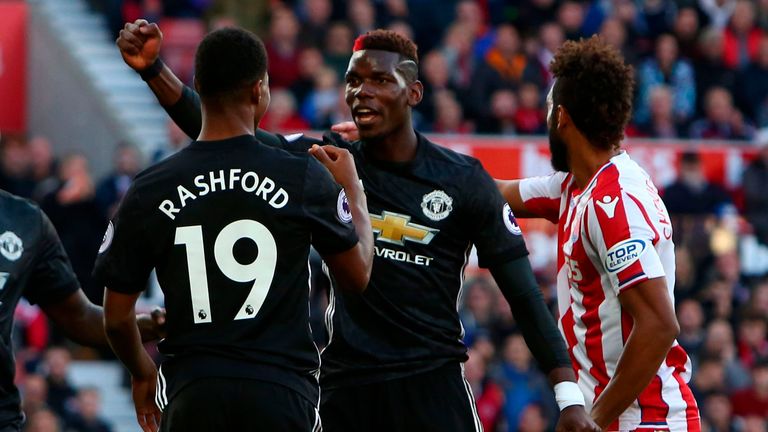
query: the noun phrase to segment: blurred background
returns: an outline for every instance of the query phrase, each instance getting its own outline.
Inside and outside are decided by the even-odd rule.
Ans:
[[[415,111],[416,127],[441,144],[479,158],[495,178],[513,178],[550,173],[543,102],[552,78],[546,67],[563,41],[598,34],[617,48],[634,68],[637,83],[633,116],[624,146],[659,185],[674,221],[677,259],[676,307],[681,327],[679,340],[693,360],[695,372],[691,382],[708,431],[766,432],[768,428],[768,39],[768,0],[151,0],[0,0],[0,188],[38,201],[56,227],[90,300],[100,303],[102,290],[89,276],[107,221],[138,170],[177,151],[189,141],[170,121],[140,78],[123,63],[113,42],[124,22],[142,18],[158,22],[165,36],[162,58],[185,83],[192,83],[194,50],[207,31],[229,25],[243,26],[262,36],[269,52],[272,103],[260,127],[277,132],[321,131],[351,117],[343,99],[343,77],[355,36],[380,26],[406,34],[418,43],[425,98]],[[35,306],[23,303],[17,308],[14,341],[18,363],[18,378],[31,431],[137,431],[123,368],[108,354],[67,343]],[[553,431],[558,413],[545,377],[537,369],[504,300],[488,274],[471,265],[460,305],[470,356],[466,369],[486,431]],[[542,221],[525,221],[523,227],[535,270],[548,303],[554,308],[556,239],[553,225]],[[312,315],[318,345],[326,343],[322,320],[326,304],[326,281],[314,283]],[[162,304],[162,295],[155,284],[149,286],[143,307]]]

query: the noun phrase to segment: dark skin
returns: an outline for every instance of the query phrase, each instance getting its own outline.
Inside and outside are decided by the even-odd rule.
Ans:
[[[616,372],[593,406],[591,414],[597,424],[604,429],[616,420],[635,400],[656,374],[679,332],[679,327],[672,303],[669,297],[665,278],[654,278],[643,282],[619,294],[618,298],[622,308],[630,314],[633,320],[633,327],[616,368]],[[553,101],[551,93],[548,99],[549,110],[548,123],[555,122],[557,133],[567,147],[569,169],[579,187],[584,188],[596,172],[620,151],[617,145],[611,149],[603,149],[591,144],[575,125],[567,109]],[[517,217],[542,217],[527,209],[521,196],[518,180],[496,182]]]
[[[112,349],[132,375],[132,393],[138,422],[144,432],[154,432],[158,430],[162,414],[154,401],[157,376],[156,366],[141,344],[134,311],[139,294],[124,294],[106,288],[105,293],[105,327]],[[373,239],[366,199],[358,178],[353,158],[347,150],[314,146],[309,152],[326,166],[339,184],[344,187],[355,227],[360,241],[346,252],[322,256],[337,280],[339,288],[351,293],[362,293],[368,285],[373,259]],[[197,141],[210,141],[255,134],[256,126],[267,109],[270,98],[267,75],[262,79],[226,97],[202,97],[202,128]],[[156,25],[140,27],[152,32],[151,43],[142,45],[148,49],[159,50],[159,39],[161,35]],[[139,49],[134,56],[121,49],[127,62],[131,59],[133,65],[148,65],[144,55]],[[132,35],[139,39],[142,35],[123,30],[120,35]],[[164,77],[156,77],[156,82],[169,78],[167,72]],[[172,97],[173,91],[163,94],[163,98]],[[173,83],[179,80],[170,79],[171,88],[177,88]]]
[[[353,54],[347,71],[345,99],[355,118],[356,124],[334,129],[344,136],[354,139],[360,138],[366,145],[365,150],[373,158],[384,161],[406,162],[415,158],[418,142],[416,133],[413,128],[411,109],[419,103],[423,96],[423,84],[417,80],[418,68],[413,61],[404,60],[396,53],[378,50],[365,50]],[[157,57],[162,35],[155,25],[144,22],[128,23],[116,42],[126,63],[136,70],[141,70],[152,64]],[[163,106],[173,106],[182,96],[183,86],[168,67],[164,67],[159,75],[149,80],[148,84]],[[583,432],[600,430],[581,407],[577,405],[562,410],[556,432],[576,431]],[[569,367],[556,367],[547,374],[552,385],[565,381],[575,382],[574,371]],[[368,109],[370,114],[367,118],[362,109]],[[351,129],[355,131],[354,135],[346,135]],[[325,146],[326,152],[334,148]]]
[[[351,110],[362,142],[366,144],[366,151],[379,160],[398,162],[412,160],[415,156],[417,145],[417,138],[412,125],[411,109],[419,103],[423,95],[423,84],[407,72],[408,64],[404,64],[399,54],[380,50],[362,50],[353,54],[346,75],[346,101]],[[557,432],[572,431],[595,431],[599,429],[586,413],[582,406],[574,405],[563,410],[556,428]],[[547,375],[552,385],[565,381],[575,382],[575,375],[571,367],[559,367],[551,370]],[[361,121],[360,108],[367,108],[376,112],[374,118],[368,121]]]

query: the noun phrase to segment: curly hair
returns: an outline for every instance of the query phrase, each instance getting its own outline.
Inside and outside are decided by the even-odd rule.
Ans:
[[[393,31],[389,30],[379,29],[367,32],[356,39],[354,44],[353,51],[365,49],[378,50],[399,53],[403,58],[414,61],[418,65],[418,60],[417,47],[415,43],[409,39]]]
[[[594,35],[592,38],[565,42],[555,55],[550,67],[556,81],[553,91],[554,102],[565,107],[577,128],[595,145],[601,148],[607,149],[616,148],[624,137],[624,130],[631,117],[634,80],[632,67],[626,64],[618,51]]]

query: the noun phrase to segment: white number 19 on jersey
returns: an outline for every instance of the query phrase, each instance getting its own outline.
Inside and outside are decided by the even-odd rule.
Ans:
[[[272,282],[277,261],[277,248],[274,238],[268,229],[259,222],[251,220],[238,220],[224,227],[215,239],[214,250],[215,261],[222,273],[231,280],[238,282],[253,282],[250,292],[236,315],[235,320],[255,318],[264,302]],[[186,245],[187,261],[194,320],[195,324],[212,322],[202,227],[201,225],[177,227],[175,237],[175,245]],[[233,247],[237,241],[245,238],[257,243],[258,255],[254,261],[245,265],[238,262],[233,255]]]

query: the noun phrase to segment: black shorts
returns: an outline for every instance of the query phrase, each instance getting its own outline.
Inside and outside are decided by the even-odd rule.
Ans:
[[[315,405],[297,392],[276,384],[252,379],[212,377],[196,380],[184,387],[177,393],[163,412],[160,431],[167,432],[273,431],[278,432],[316,432],[321,430],[320,417]]]
[[[322,389],[321,412],[324,432],[411,432],[415,431],[424,432],[467,432],[482,431],[482,426],[478,417],[474,399],[469,385],[464,378],[460,363],[451,363],[432,371],[399,379],[359,386],[352,386],[328,390]]]

